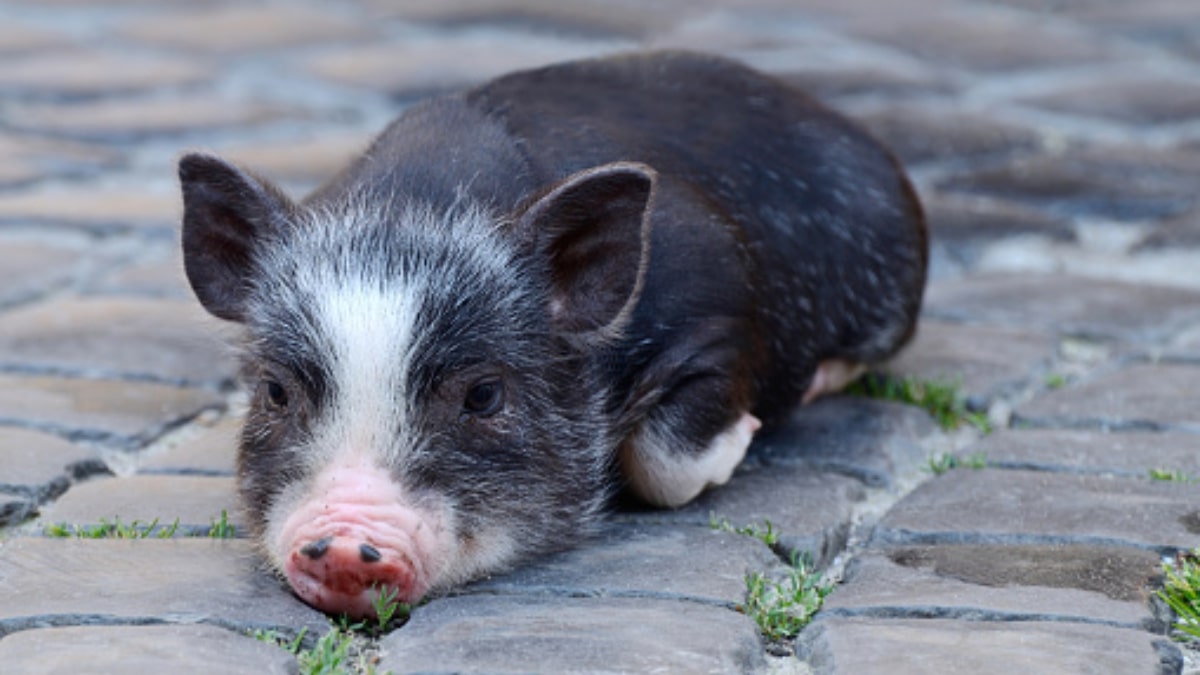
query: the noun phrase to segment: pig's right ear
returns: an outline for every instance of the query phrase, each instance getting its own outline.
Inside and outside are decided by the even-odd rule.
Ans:
[[[539,256],[548,262],[552,285],[551,319],[560,330],[588,342],[606,341],[621,335],[641,294],[649,258],[650,236],[650,217],[657,181],[657,173],[647,165],[630,162],[618,162],[583,170],[566,178],[532,203],[519,218],[518,225],[523,237],[533,244]]]
[[[199,154],[188,154],[179,161],[179,171],[184,207],[182,230],[182,242],[185,271],[190,284],[202,305],[215,316],[232,321],[245,321],[245,306],[255,251],[266,235],[279,226],[294,209],[292,202],[272,185],[216,157]]]

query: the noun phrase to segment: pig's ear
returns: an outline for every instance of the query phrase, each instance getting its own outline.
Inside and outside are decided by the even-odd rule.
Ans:
[[[249,277],[252,273],[255,250],[270,231],[278,226],[294,208],[290,200],[272,185],[216,157],[199,154],[188,154],[179,161],[179,173],[184,203],[182,242],[185,271],[191,286],[203,306],[215,316],[232,321],[244,321]]]
[[[619,336],[627,323],[641,293],[649,257],[650,237],[650,215],[658,176],[649,166],[628,162],[618,162],[581,171],[563,180],[529,206],[520,219],[519,226],[549,264],[554,295],[551,299],[552,320],[563,332],[603,340]]]

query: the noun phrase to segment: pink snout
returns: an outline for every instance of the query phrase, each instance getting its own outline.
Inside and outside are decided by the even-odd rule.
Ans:
[[[292,589],[307,603],[327,613],[344,613],[354,620],[375,617],[374,601],[377,595],[395,596],[401,600],[411,602],[421,594],[415,587],[415,574],[411,564],[404,556],[349,535],[345,536],[328,536],[302,544],[292,551],[286,562],[285,571]]]
[[[374,600],[381,594],[412,604],[421,599],[429,590],[444,557],[437,533],[443,530],[438,517],[415,506],[399,488],[386,471],[365,460],[349,458],[333,463],[316,477],[312,491],[286,519],[276,540],[276,558],[295,593],[311,606],[331,614],[345,614],[354,619],[375,617]]]

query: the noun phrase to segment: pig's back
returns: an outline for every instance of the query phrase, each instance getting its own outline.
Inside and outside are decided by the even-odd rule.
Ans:
[[[504,125],[539,182],[551,182],[592,166],[619,160],[643,161],[658,170],[662,182],[654,220],[652,272],[632,330],[646,345],[676,339],[662,332],[706,316],[732,317],[762,358],[753,364],[761,401],[779,401],[781,410],[758,410],[763,415],[784,414],[806,384],[818,359],[837,357],[870,362],[886,357],[911,335],[924,283],[927,245],[921,209],[905,176],[889,153],[855,125],[795,89],[726,59],[687,53],[666,53],[577,62],[507,76],[466,93],[467,105]]]

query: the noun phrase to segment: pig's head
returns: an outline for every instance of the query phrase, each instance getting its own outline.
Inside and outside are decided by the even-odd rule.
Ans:
[[[593,373],[597,356],[621,331],[640,292],[648,251],[647,212],[656,184],[652,170],[637,164],[612,164],[575,174],[510,213],[495,214],[465,198],[449,210],[363,192],[306,204],[294,202],[266,181],[210,156],[188,155],[179,164],[185,206],[182,239],[187,277],[208,312],[243,326],[243,373],[250,403],[239,454],[238,483],[251,527],[269,560],[303,600],[327,612],[369,617],[375,592],[396,591],[405,602],[504,567],[525,556],[567,546],[592,524],[607,494],[613,433],[605,387]]]

